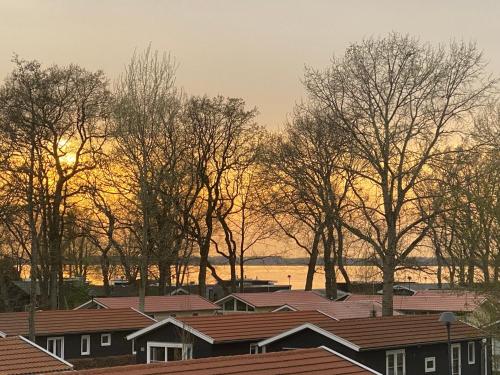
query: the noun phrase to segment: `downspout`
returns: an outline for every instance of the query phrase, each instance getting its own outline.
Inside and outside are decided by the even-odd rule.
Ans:
[[[483,365],[483,372],[482,370],[483,375],[489,375],[488,370],[488,350],[487,339],[485,338],[484,337],[481,341],[481,351],[483,354],[483,360],[481,361]]]

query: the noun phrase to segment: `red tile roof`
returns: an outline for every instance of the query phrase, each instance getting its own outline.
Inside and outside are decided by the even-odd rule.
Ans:
[[[318,311],[298,311],[296,312],[281,312],[221,315],[171,318],[169,322],[173,322],[181,327],[185,324],[187,329],[193,329],[202,335],[204,339],[209,340],[214,343],[241,341],[256,341],[273,336],[279,333],[307,322],[312,323],[325,323],[335,320]],[[169,324],[168,319],[155,324],[141,332],[134,333],[128,336],[137,337],[164,324]]]
[[[16,375],[40,373],[47,373],[71,370],[72,366],[68,363],[55,357],[31,342],[18,336],[14,336],[0,339],[0,374],[5,375]]]
[[[115,374],[120,375],[125,373],[129,375],[161,375],[165,374],[194,375],[234,375],[238,374],[287,375],[301,374],[322,375],[372,375],[378,373],[326,348],[314,348],[312,349],[302,349],[262,354],[215,357],[200,359],[143,365],[124,366],[80,371],[70,373],[77,375],[110,375]]]
[[[333,319],[317,311],[301,311],[297,312],[256,313],[248,314],[234,314],[218,316],[181,317],[177,319],[208,336],[212,337],[216,343],[231,341],[238,341],[257,340],[268,337],[306,322],[313,323],[324,323],[333,321]]]
[[[460,312],[471,312],[477,309],[486,299],[479,295],[471,293],[436,292],[432,291],[420,291],[412,296],[394,296],[393,306],[395,310],[404,311],[418,311],[441,312],[447,311]],[[362,295],[352,294],[346,298],[346,301],[376,301],[381,303],[382,299],[382,295]]]
[[[428,315],[409,315],[356,319],[348,319],[339,321],[323,322],[314,325],[323,330],[340,338],[357,347],[355,350],[366,350],[396,348],[426,344],[447,342],[447,331],[445,325],[439,321],[439,314],[430,314]],[[486,335],[481,331],[461,321],[457,321],[451,325],[451,341],[459,341],[482,338]],[[264,341],[276,340],[276,337]]]
[[[146,296],[145,303],[145,313],[171,312],[191,311],[208,310],[216,310],[220,308],[219,306],[198,295],[175,295],[171,296]],[[100,304],[109,308],[119,308],[132,307],[138,310],[139,306],[139,297],[108,297],[104,298],[94,298],[94,300]]]
[[[315,310],[320,311],[332,317],[340,320],[345,319],[374,317],[373,313],[375,312],[375,316],[382,316],[382,307],[380,303],[375,301],[326,301],[328,302],[312,303],[290,303],[286,305],[295,310],[296,311],[304,311]],[[394,315],[399,315],[402,314],[396,311]]]
[[[35,322],[37,335],[44,335],[91,332],[137,330],[150,325],[156,321],[132,309],[127,309],[110,309],[88,310],[61,310],[39,311],[36,312]],[[8,336],[19,335],[27,335],[29,330],[28,325],[28,312],[10,312],[8,313],[0,313],[0,331]]]
[[[277,307],[291,303],[314,303],[330,301],[314,291],[283,291],[278,291],[270,293],[266,292],[258,293],[233,293],[216,302],[216,303],[220,305],[232,296],[245,302],[246,303],[258,308],[261,307]]]

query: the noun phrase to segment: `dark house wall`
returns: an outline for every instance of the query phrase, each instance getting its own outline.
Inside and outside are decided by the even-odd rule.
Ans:
[[[37,344],[46,349],[47,349],[47,337],[64,337],[64,360],[94,358],[111,356],[128,355],[132,353],[132,343],[126,339],[126,336],[135,331],[123,331],[115,332],[103,331],[105,332],[93,333],[69,334],[63,335],[37,336],[35,340]],[[90,334],[90,355],[81,355],[81,336]],[[101,346],[101,333],[111,333],[111,346]]]
[[[251,342],[247,341],[223,344],[211,344],[191,334],[172,324],[166,324],[137,338],[135,347],[137,352],[137,363],[147,363],[147,342],[162,342],[181,343],[192,344],[193,348],[193,358],[201,358],[217,356],[221,356],[243,354],[249,354]]]
[[[311,330],[307,329],[270,344],[266,348],[266,352],[279,351],[294,348],[309,348],[321,346],[326,346],[359,362],[383,374],[386,372],[386,350],[355,351],[337,342],[315,332]],[[406,369],[406,375],[448,375],[448,351],[446,342],[438,344],[392,348],[395,350],[400,349],[405,349]],[[481,352],[481,340],[475,340],[475,364],[469,365],[468,360],[467,345],[468,341],[461,342],[461,354],[462,370],[461,375],[482,375]],[[426,357],[436,357],[436,371],[432,373],[425,373],[424,367]]]

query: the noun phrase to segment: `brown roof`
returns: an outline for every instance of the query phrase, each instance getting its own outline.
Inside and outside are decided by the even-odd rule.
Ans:
[[[213,338],[215,343],[231,341],[239,341],[258,340],[272,336],[283,331],[304,323],[324,323],[333,321],[333,319],[320,312],[314,311],[300,311],[296,312],[255,313],[247,314],[234,314],[218,316],[181,317],[177,319],[202,333]]]
[[[15,375],[41,373],[46,373],[70,370],[73,368],[70,364],[55,357],[29,341],[18,336],[0,339],[0,374],[5,375]]]
[[[339,321],[323,322],[314,325],[328,332],[347,341],[356,346],[361,350],[369,350],[387,348],[396,348],[400,347],[443,342],[447,342],[447,333],[445,325],[439,321],[439,314],[431,314],[427,315],[407,315],[384,317],[353,319],[348,319]],[[484,338],[484,333],[478,329],[459,321],[457,321],[451,325],[451,337],[452,341],[460,341],[477,338]]]
[[[219,304],[228,299],[228,297],[233,296],[255,307],[278,307],[285,304],[296,303],[314,303],[330,301],[314,291],[284,291],[253,293],[233,293],[216,302]]]
[[[297,311],[318,310],[332,317],[340,320],[345,319],[374,317],[373,313],[375,312],[375,316],[382,316],[382,307],[380,303],[375,301],[326,301],[328,302],[312,303],[290,303],[286,305]],[[402,314],[396,311],[394,315],[399,315]]]
[[[298,311],[296,312],[249,313],[224,315],[202,316],[170,318],[154,324],[149,327],[128,336],[129,339],[141,336],[146,333],[154,330],[165,324],[173,323],[181,327],[185,324],[187,329],[194,329],[204,340],[214,343],[241,341],[256,341],[264,339],[305,323],[317,323],[328,322],[334,320],[330,317],[318,311]]]
[[[215,310],[220,308],[219,306],[198,295],[174,295],[170,296],[146,296],[145,303],[145,313],[164,312],[175,312],[201,310]],[[139,306],[139,297],[108,297],[106,298],[94,298],[95,301],[109,308],[121,308],[132,307],[138,310]]]
[[[156,321],[132,309],[98,309],[96,310],[61,310],[37,311],[35,316],[36,334],[40,335],[111,331],[135,330],[143,328],[150,325]],[[27,335],[29,330],[28,325],[28,312],[10,312],[8,313],[0,313],[0,331],[8,336],[19,335]]]
[[[404,296],[394,295],[393,308],[400,311],[427,311],[442,312],[446,311],[461,312],[471,312],[477,309],[486,299],[479,295],[471,293],[453,293],[424,291],[420,291],[412,296]],[[382,295],[362,295],[354,294],[347,297],[345,301],[376,301],[381,303],[382,299]]]
[[[194,375],[219,375],[242,374],[288,375],[299,374],[326,375],[372,375],[377,373],[338,354],[324,348],[314,348],[312,349],[302,349],[262,354],[244,355],[218,357],[144,365],[124,366],[81,371],[71,373],[76,375],[81,374],[95,375],[102,374],[153,375],[171,374]]]

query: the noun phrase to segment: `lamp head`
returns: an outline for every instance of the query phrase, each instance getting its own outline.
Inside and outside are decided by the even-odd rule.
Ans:
[[[443,312],[440,316],[439,321],[446,324],[450,324],[456,321],[457,320],[455,314],[452,312]]]

